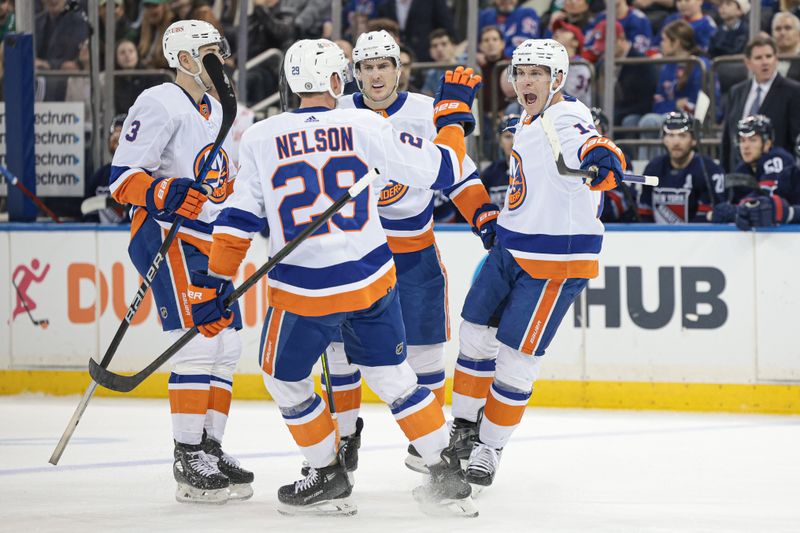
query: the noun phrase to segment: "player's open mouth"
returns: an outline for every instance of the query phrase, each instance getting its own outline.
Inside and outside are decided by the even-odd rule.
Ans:
[[[381,89],[385,87],[385,84],[381,83],[375,84],[374,82],[371,87],[374,89]]]
[[[536,94],[530,93],[524,93],[523,96],[526,105],[532,105],[536,102],[537,98]]]

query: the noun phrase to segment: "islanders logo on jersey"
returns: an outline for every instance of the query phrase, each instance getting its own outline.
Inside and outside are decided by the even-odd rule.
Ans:
[[[395,203],[405,196],[409,188],[407,185],[401,184],[390,180],[386,186],[381,190],[378,205],[380,207],[384,207]]]
[[[516,152],[512,150],[510,161],[509,176],[509,184],[507,192],[507,197],[509,210],[514,210],[520,207],[525,200],[527,189],[525,177],[522,168],[522,164],[520,156]]]
[[[226,199],[229,192],[229,188],[228,184],[230,176],[229,156],[221,146],[214,159],[211,163],[203,183],[204,187],[210,191],[208,195],[210,201],[217,203],[221,203]],[[197,155],[194,162],[194,171],[196,177],[199,174],[209,155],[213,146],[212,142],[201,149]]]

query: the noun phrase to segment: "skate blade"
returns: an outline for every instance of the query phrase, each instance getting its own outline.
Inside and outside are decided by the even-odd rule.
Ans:
[[[488,488],[488,486],[471,483],[470,483],[472,491],[472,497],[475,498],[479,496],[484,490]]]
[[[228,488],[216,489],[211,490],[195,488],[183,483],[178,483],[175,495],[177,501],[183,503],[210,504],[222,505],[226,503],[230,497],[230,492]]]
[[[417,487],[412,493],[415,499],[424,513],[430,516],[443,517],[451,517],[455,516],[469,518],[473,518],[479,515],[478,509],[471,497],[460,499],[449,499],[435,500],[431,499],[427,490],[423,487]]]
[[[405,460],[406,467],[413,471],[424,474],[428,474],[430,473],[428,468],[422,460],[421,458],[408,454]]]
[[[325,501],[303,506],[292,505],[280,503],[277,509],[280,514],[288,516],[351,516],[357,514],[357,506],[345,498]]]
[[[230,492],[229,499],[233,500],[242,501],[249,499],[253,496],[254,492],[251,485],[248,483],[244,483],[242,484],[234,484],[230,485],[229,490]]]

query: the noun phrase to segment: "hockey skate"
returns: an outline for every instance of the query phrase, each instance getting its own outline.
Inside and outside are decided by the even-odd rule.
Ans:
[[[290,515],[335,515],[346,516],[356,514],[357,507],[346,499],[352,493],[352,486],[347,473],[343,466],[337,461],[335,464],[318,469],[310,467],[308,473],[304,479],[297,481],[292,484],[280,487],[278,491],[278,497],[280,504],[278,510],[281,514]]]
[[[356,423],[356,430],[354,434],[347,436],[341,437],[339,450],[338,454],[345,467],[350,479],[351,485],[354,484],[353,473],[358,467],[358,453],[361,443],[361,433],[363,429],[363,421],[361,417],[358,417]],[[306,461],[302,462],[301,475],[306,476],[309,474],[310,467]]]
[[[404,462],[407,467],[408,468],[413,471],[424,474],[430,474],[429,469],[422,459],[419,453],[413,445],[410,443],[407,450],[408,454]]]
[[[425,513],[434,516],[452,516],[477,517],[479,513],[471,496],[471,487],[465,480],[454,448],[450,446],[441,452],[442,462],[429,467],[430,477],[427,483],[414,489],[413,495]]]
[[[472,486],[473,491],[473,495],[477,496],[482,490],[491,485],[497,471],[502,453],[502,449],[494,448],[483,443],[478,440],[474,444],[469,459],[465,474],[466,481]]]
[[[465,419],[457,418],[454,420],[450,431],[450,439],[449,443],[450,447],[454,448],[456,454],[461,463],[461,468],[466,468],[474,443],[477,439],[479,430],[480,414],[477,422],[472,422]]]
[[[201,445],[204,451],[212,460],[216,461],[219,471],[229,478],[229,498],[233,500],[246,500],[253,496],[253,490],[251,484],[254,480],[254,474],[251,472],[242,468],[238,460],[223,451],[219,442],[207,436],[206,432],[204,431]]]
[[[219,471],[216,460],[202,450],[201,445],[190,445],[175,442],[173,472],[177,484],[176,497],[178,502],[224,504],[229,500],[229,478]]]

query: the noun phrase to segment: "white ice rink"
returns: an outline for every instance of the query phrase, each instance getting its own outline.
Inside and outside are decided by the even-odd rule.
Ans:
[[[167,400],[93,399],[58,468],[46,463],[79,398],[0,397],[0,531],[33,533],[43,531],[281,531],[327,533],[342,531],[492,531],[507,533],[514,531],[747,531],[751,532],[800,531],[800,417],[581,410],[529,409],[506,451],[494,486],[476,500],[481,512],[478,519],[432,519],[420,513],[409,492],[423,478],[402,466],[406,446],[386,407],[369,405],[364,408],[365,425],[354,497],[360,511],[351,518],[299,518],[281,516],[275,511],[277,486],[299,478],[300,457],[273,403],[236,401],[224,446],[256,474],[252,500],[213,507],[175,503],[171,464],[172,447]]]

